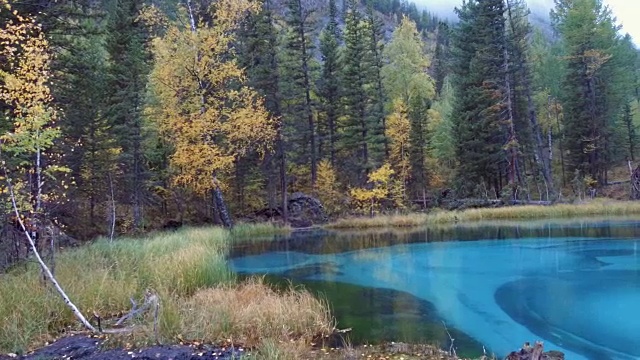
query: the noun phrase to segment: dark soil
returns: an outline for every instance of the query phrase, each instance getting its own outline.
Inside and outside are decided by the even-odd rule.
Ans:
[[[151,360],[190,360],[201,359],[205,360],[224,359],[239,359],[244,353],[244,349],[240,347],[227,347],[201,346],[197,347],[184,345],[156,346],[135,350],[113,349],[102,349],[102,339],[81,335],[76,335],[61,339],[28,355],[16,357],[5,355],[0,355],[0,360],[20,359],[33,360],[54,360],[58,359],[91,360],[128,360],[132,359]]]

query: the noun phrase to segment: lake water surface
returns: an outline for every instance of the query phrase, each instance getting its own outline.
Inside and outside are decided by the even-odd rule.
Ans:
[[[271,279],[287,279],[325,295],[338,321],[338,328],[353,328],[352,339],[355,343],[388,341],[435,342],[448,349],[450,345],[447,329],[452,336],[459,355],[474,356],[486,351],[502,357],[527,341],[544,340],[546,349],[562,350],[568,359],[640,359],[640,222],[632,219],[588,219],[562,222],[497,223],[436,228],[398,232],[390,231],[338,233],[323,231],[296,233],[291,237],[272,242],[258,242],[237,247],[231,255],[232,266],[239,274],[269,274]]]

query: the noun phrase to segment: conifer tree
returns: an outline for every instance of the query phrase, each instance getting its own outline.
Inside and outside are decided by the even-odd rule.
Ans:
[[[475,1],[465,2],[461,9],[456,9],[460,22],[453,35],[454,77],[455,92],[457,96],[452,113],[457,141],[457,157],[459,164],[457,180],[459,189],[462,194],[472,194],[478,186],[487,189],[492,187],[497,195],[501,193],[507,164],[503,150],[509,139],[503,125],[503,95],[505,53],[504,44],[505,29],[504,24],[504,8],[502,0]]]
[[[267,202],[270,208],[276,208],[276,193],[275,189],[279,183],[281,198],[281,205],[285,214],[287,209],[286,204],[287,183],[286,178],[286,154],[284,148],[282,114],[282,97],[280,87],[280,65],[277,55],[277,37],[275,28],[271,1],[267,0],[262,4],[262,8],[258,13],[248,15],[243,24],[238,34],[239,60],[241,66],[246,69],[248,84],[256,90],[264,99],[266,108],[273,117],[277,119],[278,127],[273,151],[267,155],[263,163],[263,171],[266,177]]]
[[[521,153],[534,160],[535,170],[541,174],[548,194],[551,198],[555,197],[555,188],[552,177],[550,161],[544,150],[545,146],[542,136],[533,98],[533,87],[529,56],[529,36],[532,31],[527,19],[529,12],[524,2],[517,0],[506,0],[507,35],[507,46],[509,71],[507,75],[511,83],[509,87],[513,101],[513,121],[521,147]]]
[[[319,158],[328,158],[332,167],[336,167],[336,154],[337,130],[338,118],[340,114],[340,105],[339,62],[341,34],[338,24],[338,12],[336,4],[336,0],[329,0],[329,21],[320,36],[320,50],[323,63],[322,74],[318,84],[319,94],[322,100],[323,121],[318,124],[319,144]]]
[[[373,169],[379,167],[384,155],[384,135],[380,110],[380,63],[376,56],[380,50],[378,42],[374,40],[373,33],[377,31],[377,25],[371,26],[362,15],[358,7],[358,1],[350,0],[345,20],[344,45],[341,64],[342,70],[341,76],[342,84],[342,102],[344,109],[340,147],[344,161],[341,165],[346,169],[351,176],[349,182],[360,184],[365,183],[369,172]]]
[[[368,45],[368,50],[364,59],[364,65],[367,71],[367,83],[368,95],[370,103],[368,107],[368,121],[373,132],[371,142],[372,146],[370,150],[375,164],[381,164],[384,156],[389,153],[388,141],[385,135],[386,128],[384,104],[385,106],[385,98],[382,74],[384,45],[383,44],[383,22],[375,15],[372,6],[368,5],[367,10],[364,27],[366,41]]]
[[[312,16],[313,10],[310,4],[302,0],[288,0],[286,18],[287,32],[284,44],[284,58],[282,62],[283,71],[281,78],[283,97],[287,100],[282,112],[286,122],[285,127],[291,130],[285,130],[285,137],[291,137],[299,151],[298,157],[305,160],[310,166],[311,184],[315,184],[317,173],[317,159],[316,126],[314,116],[314,106],[312,102],[312,84],[311,63],[313,56],[313,42],[311,38]]]
[[[107,91],[108,83],[107,75],[108,67],[104,43],[93,37],[78,37],[69,42],[66,51],[61,54],[59,61],[64,61],[65,73],[59,76],[60,86],[57,92],[57,98],[64,115],[60,124],[64,137],[61,146],[65,154],[65,163],[71,171],[71,175],[80,194],[74,203],[81,205],[86,198],[88,210],[78,212],[81,217],[88,215],[89,226],[88,230],[89,234],[104,233],[104,227],[99,226],[97,219],[99,206],[107,201],[106,190],[109,186],[108,176],[116,177],[120,173],[117,168],[121,148],[111,119],[106,116],[106,103],[104,95]],[[86,209],[84,205],[79,206]]]
[[[126,193],[122,195],[122,199],[130,199],[130,205],[132,209],[132,221],[134,229],[138,230],[142,227],[143,217],[143,200],[146,188],[145,183],[148,176],[145,166],[143,143],[143,128],[141,112],[143,107],[148,69],[147,61],[149,57],[146,50],[146,34],[142,23],[137,20],[143,4],[142,0],[121,0],[115,2],[115,9],[110,12],[107,28],[107,42],[106,46],[109,56],[110,64],[108,72],[109,77],[107,115],[110,119],[119,138],[122,150],[120,158],[121,166],[121,172],[124,176],[123,183]]]
[[[628,99],[616,89],[622,73],[618,56],[614,52],[618,40],[617,29],[610,11],[600,0],[578,0],[574,1],[556,0],[552,18],[556,30],[561,34],[566,47],[566,73],[563,86],[563,100],[565,112],[564,126],[566,142],[568,171],[572,173],[578,171],[582,177],[590,177],[600,183],[605,183],[610,162],[610,142],[616,119]]]

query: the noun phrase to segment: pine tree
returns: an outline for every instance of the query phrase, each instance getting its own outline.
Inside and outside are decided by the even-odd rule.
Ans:
[[[459,189],[462,194],[474,193],[476,187],[493,187],[496,194],[500,194],[503,186],[503,177],[507,170],[507,164],[503,148],[509,140],[503,124],[503,95],[505,53],[504,44],[505,29],[504,25],[504,3],[500,0],[489,0],[485,1],[468,1],[457,11],[460,22],[453,35],[454,77],[455,92],[457,96],[452,113],[457,139],[457,157],[459,164],[457,180]]]
[[[345,45],[342,58],[342,96],[344,108],[344,122],[342,126],[341,143],[341,149],[343,161],[342,167],[349,170],[354,177],[350,181],[362,185],[366,180],[366,174],[372,169],[370,159],[370,148],[371,130],[367,118],[367,105],[368,99],[365,88],[366,82],[366,70],[363,66],[362,60],[366,55],[367,50],[365,41],[364,24],[362,16],[358,9],[358,2],[354,0],[349,0],[345,23],[344,41]]]
[[[637,128],[633,121],[633,116],[631,106],[630,104],[625,104],[622,116],[622,121],[626,130],[627,134],[626,138],[628,151],[627,155],[629,160],[635,161],[635,157],[637,146],[638,139]]]
[[[106,47],[110,58],[107,114],[111,120],[115,130],[118,134],[122,150],[120,159],[122,166],[121,172],[124,176],[123,180],[126,193],[121,198],[129,199],[132,210],[132,220],[135,231],[141,229],[143,221],[143,199],[145,195],[145,182],[148,176],[145,166],[143,143],[143,129],[141,112],[143,107],[148,69],[147,61],[148,57],[145,44],[146,40],[145,30],[142,23],[137,20],[144,1],[138,0],[122,0],[115,2],[115,8],[110,14],[107,27],[107,42]]]
[[[281,78],[283,95],[287,101],[283,112],[285,120],[294,132],[290,134],[285,129],[285,136],[293,139],[300,152],[298,156],[306,161],[310,167],[311,184],[315,184],[317,173],[317,159],[316,126],[314,116],[314,105],[312,101],[312,84],[311,63],[313,56],[313,44],[311,37],[312,20],[311,15],[314,10],[301,0],[288,0],[286,17],[287,31],[284,47],[285,57],[282,63],[283,71]]]
[[[341,78],[342,82],[342,103],[344,108],[340,146],[341,155],[345,161],[341,164],[351,176],[348,182],[360,184],[365,183],[369,172],[379,166],[384,157],[384,115],[381,72],[380,24],[372,17],[365,19],[358,9],[358,1],[350,0],[345,20],[344,47],[341,64],[342,70]]]
[[[248,15],[238,35],[238,54],[240,65],[246,69],[248,82],[264,99],[266,108],[272,116],[278,120],[275,151],[268,154],[264,160],[262,168],[266,178],[267,201],[270,208],[276,208],[276,188],[279,184],[281,197],[280,203],[286,214],[287,193],[286,168],[286,154],[284,150],[284,145],[282,124],[282,97],[280,87],[280,65],[277,55],[277,37],[275,28],[271,1],[265,1],[258,13]],[[250,160],[255,163],[255,159]]]
[[[533,158],[536,169],[542,176],[549,197],[555,197],[555,188],[551,172],[550,160],[546,154],[545,147],[537,117],[535,105],[533,98],[533,88],[529,57],[529,36],[532,31],[527,19],[529,12],[524,2],[517,0],[506,0],[507,28],[507,43],[506,48],[508,52],[509,71],[507,75],[511,83],[509,87],[513,101],[513,122],[520,141],[520,152],[529,158]],[[521,169],[518,169],[518,175],[522,181]]]
[[[322,103],[323,115],[322,122],[318,124],[319,142],[319,158],[329,158],[331,166],[335,168],[336,164],[336,154],[337,130],[338,118],[340,114],[340,106],[339,61],[341,32],[338,25],[338,15],[335,0],[329,0],[329,21],[320,36],[320,49],[323,63],[322,72],[322,76],[319,81],[318,88]]]
[[[372,130],[371,146],[370,151],[373,162],[376,167],[381,164],[385,155],[389,153],[388,141],[385,135],[386,128],[384,104],[385,106],[385,98],[382,75],[383,59],[383,53],[384,49],[383,42],[383,22],[374,14],[372,6],[368,6],[365,21],[365,36],[368,46],[368,50],[364,59],[364,65],[366,70],[368,95],[370,101],[367,112],[368,116],[367,120]]]
[[[431,71],[435,84],[435,90],[438,95],[441,93],[445,78],[449,71],[447,66],[449,62],[449,46],[450,30],[448,24],[445,22],[440,22],[437,27],[436,32],[436,46],[431,67]]]
[[[617,118],[626,100],[616,89],[621,69],[613,51],[618,38],[617,29],[609,9],[604,6],[600,0],[579,0],[575,1],[557,0],[555,8],[552,12],[552,20],[557,31],[561,34],[566,47],[566,64],[567,68],[563,86],[563,100],[565,112],[564,126],[566,142],[568,172],[579,172],[584,178],[588,176],[602,184],[606,182],[607,173],[610,162],[610,141],[614,125],[612,121]]]
[[[105,227],[99,225],[96,219],[100,205],[107,202],[106,190],[109,186],[108,176],[116,177],[120,149],[111,119],[106,116],[106,102],[104,96],[108,87],[108,80],[107,76],[108,66],[104,43],[93,37],[77,37],[67,45],[67,51],[61,54],[59,61],[64,61],[65,73],[59,77],[60,85],[56,96],[64,115],[60,125],[64,135],[61,149],[66,154],[65,163],[69,168],[81,195],[73,202],[81,205],[86,198],[89,211],[79,211],[80,218],[88,214],[89,234],[105,233]]]

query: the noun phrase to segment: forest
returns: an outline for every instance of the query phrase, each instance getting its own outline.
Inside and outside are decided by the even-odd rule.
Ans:
[[[438,205],[443,197],[553,201],[581,197],[609,183],[613,168],[631,166],[638,153],[639,56],[636,46],[601,0],[555,0],[548,29],[531,25],[525,0],[469,0],[456,5],[457,21],[447,21],[405,0],[89,0],[0,0],[0,193],[3,213],[10,223],[14,205],[25,218],[51,219],[73,236],[84,239],[102,235],[135,233],[160,228],[167,222],[232,225],[235,219],[250,219],[265,208],[278,212],[286,223],[289,197],[300,192],[319,199],[330,216],[410,211]]]

